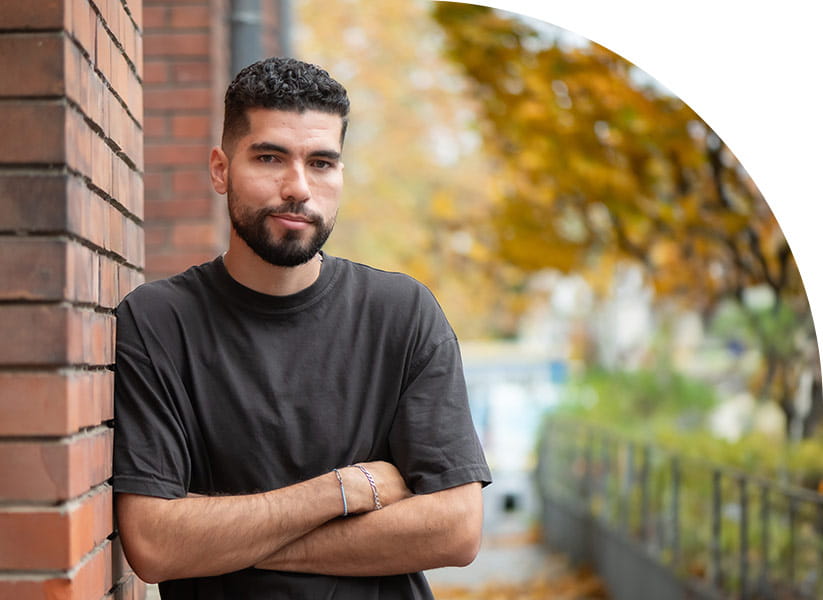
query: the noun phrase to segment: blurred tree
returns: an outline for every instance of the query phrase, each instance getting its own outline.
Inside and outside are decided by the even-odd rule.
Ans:
[[[508,265],[498,269],[499,262],[487,249],[490,242],[475,225],[488,219],[490,182],[480,135],[474,127],[474,106],[462,77],[442,52],[443,33],[428,12],[430,3],[424,0],[396,0],[377,3],[364,0],[333,2],[302,0],[296,4],[296,48],[301,59],[320,64],[347,87],[353,106],[344,152],[346,182],[339,220],[328,251],[385,269],[404,271],[432,288],[461,338],[512,335],[516,330],[524,274]]]
[[[628,259],[641,264],[658,298],[674,299],[700,311],[707,323],[724,300],[733,299],[747,319],[749,339],[758,345],[764,365],[754,386],[760,397],[777,400],[790,423],[796,420],[801,381],[814,391],[806,418],[815,419],[820,412],[820,366],[811,315],[801,279],[787,243],[771,211],[744,170],[726,146],[691,109],[621,57],[593,43],[569,42],[561,33],[492,9],[459,3],[437,2],[432,5],[433,14],[444,30],[448,55],[461,67],[480,106],[482,134],[495,162],[496,198],[491,216],[496,254],[507,263],[531,272],[547,268],[586,272],[596,289],[609,281],[599,263]],[[770,290],[769,318],[763,318],[762,306],[751,307],[746,293],[754,287]]]

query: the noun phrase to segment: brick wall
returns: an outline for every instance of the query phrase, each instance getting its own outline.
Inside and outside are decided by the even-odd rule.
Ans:
[[[112,364],[115,323],[112,310],[126,292],[140,282],[143,259],[143,179],[140,0],[3,0],[0,4],[0,340],[0,600],[141,598],[144,588],[128,570],[113,531],[112,491],[107,481],[111,474]]]

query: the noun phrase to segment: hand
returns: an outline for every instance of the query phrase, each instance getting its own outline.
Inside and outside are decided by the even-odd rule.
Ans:
[[[408,489],[403,478],[395,466],[385,461],[374,461],[370,462],[358,463],[367,470],[374,480],[380,500],[381,506],[386,506],[403,499],[411,496],[412,492]],[[363,512],[368,512],[375,509],[374,494],[367,477],[356,465],[341,470],[344,474],[346,490],[350,505],[350,512],[356,513]]]

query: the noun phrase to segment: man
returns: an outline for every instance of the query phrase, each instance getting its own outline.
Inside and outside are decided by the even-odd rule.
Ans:
[[[320,250],[334,227],[342,186],[341,152],[350,105],[345,90],[323,70],[293,59],[263,60],[242,70],[226,92],[223,140],[210,154],[209,170],[216,192],[226,194],[232,227],[226,254],[169,279],[142,285],[119,305],[115,390],[115,487],[119,529],[126,555],[139,577],[159,584],[163,598],[253,599],[292,598],[432,598],[421,570],[470,563],[478,550],[482,517],[480,488],[491,479],[469,416],[457,340],[429,290],[406,276],[384,272],[327,255]]]

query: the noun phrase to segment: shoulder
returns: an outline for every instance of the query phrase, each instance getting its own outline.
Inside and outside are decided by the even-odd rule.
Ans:
[[[167,278],[144,283],[137,287],[124,297],[116,311],[118,317],[127,312],[133,315],[154,315],[159,316],[166,312],[184,309],[191,309],[193,304],[203,296],[203,291],[207,285],[208,273],[212,263],[206,263],[198,266],[194,266],[183,272]]]
[[[341,295],[346,298],[347,303],[357,308],[359,312],[368,314],[371,319],[388,324],[390,330],[413,339],[421,339],[437,342],[456,337],[440,305],[434,295],[427,286],[407,274],[382,270],[377,268],[343,259],[336,259],[340,262],[341,274]]]
[[[386,303],[396,309],[417,307],[439,310],[439,306],[432,292],[422,283],[407,274],[383,270],[378,268],[344,259],[336,258],[339,262],[342,273],[341,279],[346,289],[362,295],[372,301],[380,303]]]

